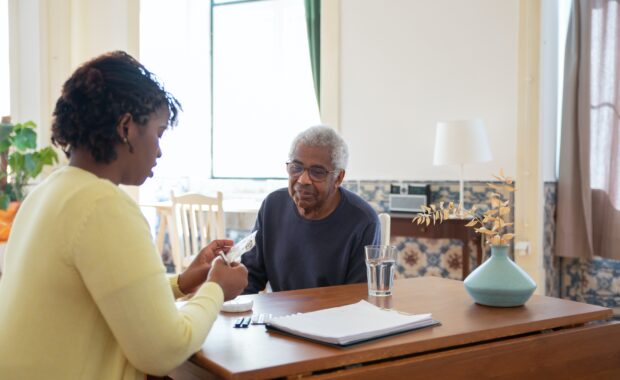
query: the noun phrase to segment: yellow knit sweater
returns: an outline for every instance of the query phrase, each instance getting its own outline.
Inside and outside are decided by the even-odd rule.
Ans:
[[[163,375],[181,363],[200,348],[223,303],[222,289],[215,283],[206,283],[181,310],[176,309],[172,290],[164,268],[153,244],[148,225],[134,201],[115,185],[88,172],[72,167],[66,167],[54,173],[28,196],[18,212],[6,249],[4,272],[0,280],[0,379],[144,379],[144,373]]]

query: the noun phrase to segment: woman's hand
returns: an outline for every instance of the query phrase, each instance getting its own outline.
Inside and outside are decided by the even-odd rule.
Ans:
[[[246,267],[242,264],[234,262],[229,265],[221,258],[216,258],[213,262],[213,267],[208,276],[208,281],[218,283],[222,289],[224,294],[224,300],[226,301],[234,299],[237,296],[248,286],[248,272]]]
[[[178,280],[179,288],[184,294],[190,294],[195,292],[206,280],[214,259],[218,256],[219,251],[226,253],[229,251],[233,244],[233,240],[223,239],[218,240],[214,240],[201,250],[196,257],[185,271],[181,273]]]

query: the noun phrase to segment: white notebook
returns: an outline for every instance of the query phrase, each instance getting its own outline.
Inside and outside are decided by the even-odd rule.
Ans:
[[[362,299],[358,303],[306,313],[272,318],[266,327],[271,330],[275,330],[317,341],[334,345],[345,346],[376,338],[387,336],[406,331],[418,329],[439,324],[439,322],[433,319],[431,314],[420,314],[412,315],[404,314],[398,311],[382,309]]]

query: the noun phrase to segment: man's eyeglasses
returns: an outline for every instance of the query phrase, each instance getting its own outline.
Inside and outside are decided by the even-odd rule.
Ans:
[[[316,182],[320,182],[325,181],[328,175],[335,172],[339,172],[341,169],[329,170],[320,166],[315,166],[305,167],[299,163],[288,161],[286,164],[288,174],[292,178],[297,178],[301,176],[305,170],[307,171],[309,176],[312,181]]]

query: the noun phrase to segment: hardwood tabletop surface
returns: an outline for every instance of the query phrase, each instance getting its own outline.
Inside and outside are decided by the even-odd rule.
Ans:
[[[367,296],[367,284],[347,285],[243,296],[254,300],[253,311],[243,313],[220,313],[201,350],[190,359],[194,363],[220,377],[243,379],[285,376],[292,373],[314,372],[326,369],[346,366],[489,341],[504,339],[513,336],[533,334],[610,318],[613,310],[602,307],[555,298],[535,295],[522,307],[498,308],[483,306],[473,303],[460,281],[431,277],[395,280],[393,296],[381,298]],[[410,313],[430,313],[441,325],[382,338],[344,348],[334,347],[268,331],[263,325],[252,325],[248,328],[233,328],[235,320],[241,316],[249,316],[253,313],[270,313],[275,317],[301,312],[306,312],[354,303],[363,299],[382,307]]]

